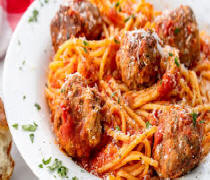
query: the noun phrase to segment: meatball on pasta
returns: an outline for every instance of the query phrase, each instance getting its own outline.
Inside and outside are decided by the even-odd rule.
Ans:
[[[51,33],[52,43],[55,51],[57,51],[58,47],[66,40],[67,40],[73,36],[76,37],[86,37],[86,38],[91,40],[98,39],[102,30],[102,21],[98,8],[87,0],[69,0],[66,5],[62,5],[57,13],[51,23]]]
[[[102,99],[101,101],[100,95],[97,88],[92,88],[88,87],[86,82],[84,78],[78,73],[70,75],[67,79],[65,83],[62,88],[63,99],[61,104],[62,118],[61,126],[57,128],[57,132],[60,144],[63,148],[70,156],[75,157],[88,157],[91,150],[93,148],[100,142],[102,129],[100,118],[101,120],[100,114]]]
[[[196,19],[192,10],[189,6],[183,6],[183,5],[179,7],[172,11],[167,12],[169,11],[164,12],[161,16],[157,17],[155,21],[156,26],[156,30],[159,36],[164,42],[166,44],[170,45],[170,46],[178,48],[180,52],[179,52],[181,63],[183,63],[187,66],[193,65],[191,64],[199,60],[200,53],[199,36],[199,32],[197,24]]]
[[[158,50],[158,39],[156,33],[149,31],[147,32],[143,30],[137,30],[133,31],[126,31],[122,38],[120,50],[117,52],[116,61],[118,69],[119,70],[122,77],[122,81],[124,81],[130,89],[134,89],[139,87],[142,85],[146,84],[150,84],[155,81],[158,76],[159,72],[160,60],[160,54]]]
[[[157,118],[159,123],[158,124],[158,130],[154,136],[154,152],[153,156],[155,160],[158,160],[159,164],[158,168],[155,169],[160,177],[173,178],[178,177],[185,174],[192,169],[199,163],[201,152],[201,139],[202,133],[201,129],[200,124],[195,121],[194,117],[194,113],[190,113],[188,109],[177,106],[173,106],[175,107],[170,107],[168,111],[163,112],[159,112],[155,118]]]

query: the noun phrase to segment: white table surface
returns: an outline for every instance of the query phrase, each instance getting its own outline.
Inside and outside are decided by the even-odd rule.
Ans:
[[[14,143],[13,142],[12,151],[12,156],[15,162],[15,166],[13,174],[11,178],[11,180],[36,180],[38,179],[32,172],[23,159],[17,149]],[[0,58],[0,94],[1,98],[3,94],[2,91],[2,84],[3,70],[4,58]]]

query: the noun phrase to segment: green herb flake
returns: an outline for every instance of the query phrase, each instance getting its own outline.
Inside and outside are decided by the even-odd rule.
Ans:
[[[117,44],[120,44],[120,41],[114,38],[114,42]]]
[[[42,162],[44,165],[48,165],[51,161],[52,157],[48,158],[47,160],[43,159],[42,158]]]
[[[179,58],[175,57],[175,63],[177,66],[178,68],[180,65],[178,61],[178,59]]]
[[[25,65],[26,61],[24,60],[22,63],[22,65]]]
[[[61,93],[64,93],[65,91],[65,89],[61,89]]]
[[[27,99],[26,98],[25,94],[23,97],[23,100]]]
[[[177,27],[174,31],[174,34],[177,35],[180,31],[179,27],[178,29]]]
[[[31,132],[35,132],[38,126],[35,122],[34,124],[22,125],[22,129],[25,131]]]
[[[118,98],[118,104],[120,104],[120,98]]]
[[[36,9],[34,9],[31,16],[28,20],[28,22],[37,22],[37,18],[39,13]]]
[[[19,125],[16,123],[12,125],[13,128],[17,130],[18,130]]]
[[[81,172],[83,173],[87,172],[83,169],[81,169]]]
[[[48,0],[44,0],[45,3],[48,3],[50,1]]]
[[[41,164],[38,165],[39,168],[43,168],[43,165]]]
[[[194,112],[190,115],[192,116],[193,125],[196,126],[196,122],[198,115],[198,114]]]
[[[33,134],[29,134],[30,139],[33,144],[34,140],[34,134],[32,133]]]
[[[84,46],[88,46],[88,42],[84,40],[83,42]]]
[[[57,170],[57,174],[62,177],[66,177],[68,172],[68,169],[64,166],[60,166]]]
[[[124,20],[125,23],[131,19],[131,18],[134,19],[137,17],[133,14],[132,13],[129,17]]]
[[[116,91],[112,93],[111,95],[112,99],[116,94],[117,92]]]
[[[53,165],[52,166],[48,166],[48,168],[52,171],[54,171],[61,166],[62,166],[62,162],[60,160],[56,159],[55,158]]]
[[[115,130],[120,131],[120,127],[118,125],[117,127],[116,125]]]
[[[205,121],[202,120],[198,123],[202,124],[206,122]]]
[[[116,8],[119,7],[120,3],[119,1],[117,2],[116,2],[115,6]]]
[[[85,53],[88,53],[87,48],[85,47],[83,48]]]
[[[136,17],[133,13],[131,16],[132,19],[135,19]]]
[[[129,21],[130,17],[131,16],[127,17],[124,21],[125,23]]]
[[[69,39],[70,38],[70,34],[67,30],[66,38]]]
[[[152,126],[148,120],[146,123],[146,128],[149,129],[150,127],[151,126]]]
[[[35,103],[34,105],[37,109],[38,111],[41,110],[41,106],[39,104]]]
[[[172,57],[174,55],[171,53],[169,53],[169,56]]]
[[[71,178],[73,179],[71,180],[79,180],[79,178],[75,176]]]

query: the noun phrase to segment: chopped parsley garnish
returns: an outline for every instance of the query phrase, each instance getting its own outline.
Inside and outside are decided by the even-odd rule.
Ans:
[[[66,38],[69,39],[70,38],[70,34],[67,30]]]
[[[168,53],[170,54],[168,55],[172,57],[174,55],[172,53]]]
[[[180,65],[178,61],[178,59],[179,58],[175,57],[175,63],[177,66],[178,68]]]
[[[79,178],[75,176],[71,178],[73,179],[71,180],[79,180]]]
[[[88,46],[88,42],[84,40],[83,42],[84,46]]]
[[[112,93],[111,95],[112,99],[116,94],[117,92],[116,91]]]
[[[205,121],[201,120],[200,123],[201,124],[205,123]]]
[[[61,89],[61,93],[64,93],[65,91],[65,89]]]
[[[196,126],[196,122],[198,115],[198,114],[194,112],[190,115],[192,116],[193,125]]]
[[[178,29],[177,27],[174,31],[174,34],[177,35],[180,31],[179,27]]]
[[[31,16],[28,20],[30,22],[37,22],[37,18],[39,13],[36,9],[34,9]]]
[[[26,62],[25,59],[22,63],[23,66]]]
[[[131,19],[131,18],[134,19],[135,19],[135,15],[133,14],[131,15],[123,21],[125,22],[125,23]]]
[[[89,53],[88,52],[86,47],[82,48],[84,49],[85,53]]]
[[[43,165],[41,164],[40,163],[38,167],[40,168],[43,168]]]
[[[118,125],[117,127],[116,125],[115,130],[120,131],[120,127]]]
[[[152,126],[148,120],[146,123],[146,127],[147,129],[151,127],[149,126]]]
[[[62,177],[66,177],[68,172],[68,169],[64,166],[60,166],[57,170],[57,174],[61,176]]]
[[[120,4],[119,0],[117,3],[116,1],[115,7],[117,8]]]
[[[114,38],[114,42],[117,44],[120,44],[120,41]]]
[[[27,99],[26,98],[25,94],[23,97],[23,100]]]
[[[19,125],[16,123],[12,125],[13,128],[17,130],[18,130]]]
[[[45,3],[48,3],[50,1],[48,0],[44,0]]]
[[[34,124],[22,125],[22,129],[25,131],[31,132],[35,132],[38,126],[35,122]]]
[[[33,134],[29,134],[30,139],[33,144],[34,140],[34,134],[32,133]]]
[[[125,24],[128,20],[129,22],[130,16],[124,20]]]
[[[118,98],[118,104],[120,104],[120,98]]]
[[[67,177],[68,169],[67,167],[66,169],[66,167],[62,165],[62,161],[61,161],[57,159],[55,159],[53,165],[52,166],[48,166],[48,168],[52,171],[53,171],[57,170],[57,174],[62,177]]]
[[[37,109],[38,111],[41,110],[41,106],[39,104],[35,103],[34,105]]]
[[[53,165],[48,167],[51,171],[53,171],[59,167],[62,166],[62,162],[60,160],[56,159],[55,158]]]
[[[48,158],[47,160],[43,159],[42,158],[42,162],[44,165],[48,165],[51,161],[52,157]]]
[[[136,17],[133,13],[131,16],[132,19],[135,19]]]
[[[85,170],[83,169],[80,170],[82,171],[80,172],[85,173]]]

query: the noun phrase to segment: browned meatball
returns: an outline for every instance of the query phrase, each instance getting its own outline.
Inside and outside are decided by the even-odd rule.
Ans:
[[[158,39],[156,33],[149,31],[147,32],[143,30],[137,30],[133,31],[127,31],[124,35],[121,40],[121,46],[118,52],[117,53],[116,59],[117,67],[120,72],[122,79],[127,85],[130,89],[134,89],[140,87],[141,85],[145,85],[153,83],[157,78],[158,72],[159,74],[160,58],[160,54],[157,47],[158,45]]]
[[[73,36],[76,37],[81,37],[85,36],[88,40],[91,40],[98,39],[102,30],[102,21],[98,8],[87,0],[70,0],[69,2],[68,0],[68,5],[61,5],[60,9],[59,9],[51,23],[51,33],[52,43],[54,47],[55,52],[61,44],[68,39]]]
[[[57,127],[55,127],[57,133],[59,143],[62,149],[66,151],[69,156],[76,157],[89,157],[91,151],[100,141],[102,131],[101,120],[101,116],[100,114],[102,102],[100,95],[97,88],[92,88],[88,87],[86,82],[84,78],[78,73],[70,75],[67,79],[62,89],[63,99],[61,108],[62,113],[62,117],[61,122],[57,123]]]
[[[153,158],[159,162],[159,166],[155,169],[160,177],[171,178],[178,177],[185,174],[192,169],[199,163],[201,150],[201,128],[199,122],[195,121],[196,116],[189,113],[187,109],[184,109],[178,106],[173,106],[170,110],[163,112],[159,112],[156,118],[159,120],[158,130],[155,135],[154,142],[154,149]]]
[[[181,5],[181,6],[172,11],[163,13],[164,14],[156,18],[155,22],[156,26],[156,30],[159,36],[164,42],[165,44],[178,48],[180,52],[179,54],[181,62],[188,66],[198,61],[200,56],[199,37],[199,32],[197,24],[196,19],[192,10],[189,6],[185,6]]]

